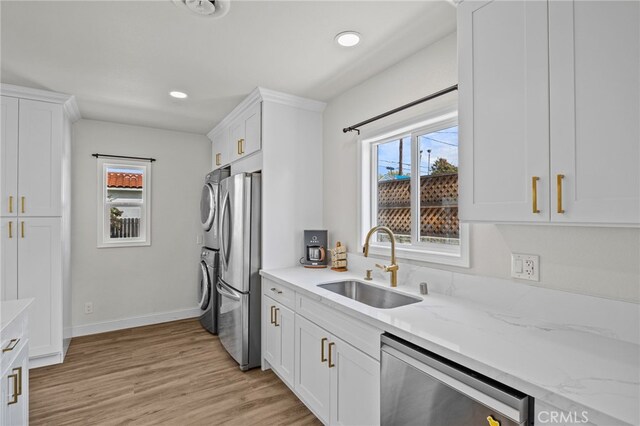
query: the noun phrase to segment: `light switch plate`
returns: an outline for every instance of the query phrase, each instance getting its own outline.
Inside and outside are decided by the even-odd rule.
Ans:
[[[534,281],[539,281],[539,256],[537,255],[520,254],[512,253],[511,258],[511,276],[515,278]]]

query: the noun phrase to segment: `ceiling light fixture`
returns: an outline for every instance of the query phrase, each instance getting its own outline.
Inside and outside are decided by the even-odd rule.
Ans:
[[[202,17],[215,18],[219,18],[225,15],[229,12],[230,4],[230,0],[173,0],[174,3],[182,7],[186,7],[191,13]]]
[[[188,97],[188,96],[186,93],[178,91],[173,91],[169,92],[169,94],[171,97],[179,99],[184,99]]]
[[[359,33],[354,31],[346,31],[340,33],[336,35],[335,40],[338,44],[344,47],[352,47],[359,44],[361,38]]]

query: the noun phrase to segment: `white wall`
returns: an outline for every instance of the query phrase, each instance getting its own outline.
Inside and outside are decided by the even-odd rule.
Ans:
[[[80,120],[74,124],[72,147],[72,323],[76,333],[101,330],[90,325],[170,312],[190,310],[194,313],[197,302],[197,266],[200,244],[196,244],[196,238],[201,232],[199,217],[199,199],[203,180],[211,165],[211,144],[206,136],[90,120]],[[97,248],[97,218],[96,208],[97,173],[96,159],[91,156],[92,152],[157,158],[152,166],[151,247]],[[93,302],[94,314],[84,315],[84,302]]]
[[[510,253],[515,252],[541,255],[539,286],[640,303],[640,230],[627,228],[494,225],[488,224],[472,224],[471,229],[471,268],[453,268],[433,264],[429,267],[453,270],[464,273],[503,278],[510,277]],[[355,132],[343,134],[342,128],[457,83],[456,35],[452,34],[348,91],[330,101],[324,113],[324,226],[329,229],[331,242],[338,240],[346,243],[349,250],[355,253],[361,249],[357,228],[358,193],[357,184],[357,136]],[[455,100],[455,94],[438,99],[362,128],[364,134],[440,107]]]

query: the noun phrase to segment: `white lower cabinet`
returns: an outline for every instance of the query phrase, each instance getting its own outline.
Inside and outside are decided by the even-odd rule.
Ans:
[[[331,343],[335,344],[332,351],[332,360],[334,365],[331,369],[331,379],[330,424],[343,425],[376,425],[380,423],[380,363],[336,337],[332,337]]]
[[[279,376],[324,424],[337,425],[376,425],[380,423],[380,362],[375,356],[379,354],[379,338],[381,331],[335,310],[316,300],[297,294],[293,288],[263,278],[262,315],[263,345],[263,367],[270,366]]]
[[[24,426],[29,424],[29,404],[28,400],[29,392],[29,370],[28,359],[29,351],[27,342],[25,342],[12,363],[4,372],[2,376],[2,405],[1,424],[8,426]]]
[[[264,358],[279,375],[289,386],[293,387],[294,369],[294,312],[270,298],[265,296],[263,302],[263,322],[265,329]]]
[[[296,314],[296,373],[295,390],[314,413],[325,423],[336,425],[379,425],[379,401],[380,367],[379,362],[301,316]]]
[[[328,345],[331,335],[321,328],[297,314],[295,320],[295,390],[317,417],[325,423],[328,423],[330,412],[331,373],[328,362]]]

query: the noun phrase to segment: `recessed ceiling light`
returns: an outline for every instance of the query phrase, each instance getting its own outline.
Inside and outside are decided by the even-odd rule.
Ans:
[[[356,45],[360,42],[360,33],[353,31],[346,31],[340,33],[336,35],[335,39],[338,44],[344,47],[352,47]]]
[[[178,91],[173,91],[169,92],[169,95],[175,98],[182,99],[184,99],[188,97],[188,96],[186,93]]]

